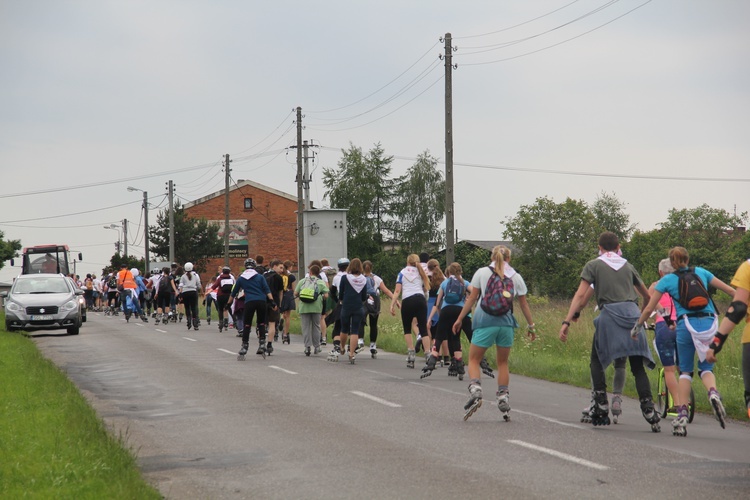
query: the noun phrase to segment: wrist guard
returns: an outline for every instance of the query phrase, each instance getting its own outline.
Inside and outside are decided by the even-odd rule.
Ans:
[[[709,348],[714,350],[714,354],[718,354],[721,350],[725,342],[729,335],[727,334],[716,333],[714,338],[712,342],[709,346]]]

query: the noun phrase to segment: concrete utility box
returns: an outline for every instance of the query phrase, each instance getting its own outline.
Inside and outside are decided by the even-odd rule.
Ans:
[[[342,257],[347,257],[347,224],[346,219],[347,209],[315,209],[303,211],[304,245],[304,254],[307,262],[299,264],[301,269],[305,269],[312,260],[327,258],[331,266],[336,267],[337,260]]]

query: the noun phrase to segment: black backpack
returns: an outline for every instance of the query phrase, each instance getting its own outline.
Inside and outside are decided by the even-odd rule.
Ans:
[[[698,311],[702,310],[710,304],[711,300],[710,296],[699,276],[695,272],[694,268],[691,267],[687,269],[675,271],[675,273],[678,277],[678,291],[679,295],[678,302],[682,307],[690,311]]]
[[[162,277],[159,283],[159,287],[158,292],[161,293],[171,293],[171,288],[170,283],[173,279],[172,275],[168,275]]]
[[[117,287],[117,280],[116,276],[112,275],[108,280],[107,285],[110,290],[110,291],[114,291]]]

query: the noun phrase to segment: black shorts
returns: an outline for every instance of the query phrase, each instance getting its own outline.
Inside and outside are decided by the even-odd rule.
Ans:
[[[266,312],[266,323],[278,323],[280,317],[279,308],[274,309],[271,305],[267,305]]]

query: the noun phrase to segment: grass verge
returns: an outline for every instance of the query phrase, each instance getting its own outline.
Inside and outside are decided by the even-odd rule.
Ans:
[[[154,499],[161,498],[159,492],[144,481],[137,466],[135,458],[124,439],[111,436],[104,424],[77,389],[55,365],[42,357],[32,340],[21,334],[4,331],[4,315],[0,313],[0,381],[0,399],[2,422],[0,433],[0,498],[73,498],[82,499],[125,498]]]

